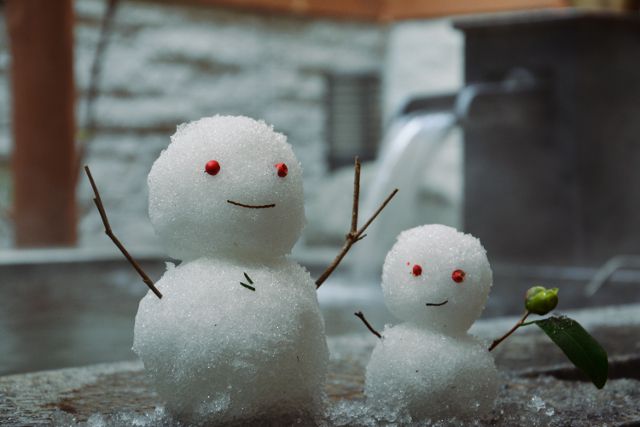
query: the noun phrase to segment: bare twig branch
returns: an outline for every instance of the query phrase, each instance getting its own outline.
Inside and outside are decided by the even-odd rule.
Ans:
[[[506,333],[501,337],[493,341],[491,345],[487,351],[491,351],[514,332],[521,326],[523,326],[524,323],[526,319],[530,314],[528,310],[524,312],[524,313],[520,320]]]
[[[357,312],[353,314],[360,319],[369,330],[369,331],[375,335],[380,339],[382,339],[382,335],[371,326],[370,324],[366,319],[364,315],[361,311]]]
[[[115,235],[112,230],[103,204],[97,187],[90,171],[89,167],[85,165],[84,168],[89,180],[95,196],[93,200],[99,213],[105,229],[105,234],[109,237],[140,276],[145,284],[151,289],[158,298],[162,298],[162,294],[160,292],[155,286],[153,282],[129,253],[124,246]]]
[[[353,197],[352,214],[352,218],[350,232],[353,233],[357,231],[358,218],[359,202],[360,180],[361,165],[358,157],[356,156],[354,160],[354,184]]]
[[[254,283],[251,278],[250,278],[246,272],[243,272],[245,278],[246,278],[249,283],[249,284],[253,285]]]
[[[86,94],[84,119],[81,132],[78,138],[76,150],[76,176],[78,180],[80,176],[82,164],[86,155],[87,149],[91,142],[95,137],[97,127],[97,123],[95,111],[95,103],[98,98],[100,89],[100,83],[105,54],[113,29],[113,23],[117,11],[119,0],[108,0],[105,12],[102,18],[99,37],[91,67],[89,85]]]
[[[256,291],[255,287],[249,285],[242,282],[239,282],[241,286],[242,286],[250,290],[255,292]]]
[[[351,228],[345,238],[345,242],[340,251],[333,261],[316,281],[316,287],[319,288],[333,272],[337,267],[350,249],[354,244],[366,236],[365,231],[387,205],[399,190],[396,189],[389,195],[375,212],[360,229],[357,228],[358,216],[360,177],[360,162],[357,156],[355,159],[354,186],[352,217]]]
[[[357,242],[363,239],[368,235],[366,233],[362,235],[357,238],[356,242]]]
[[[364,226],[359,229],[357,234],[360,237],[377,217],[387,205],[396,194],[399,191],[396,187],[389,195],[375,212],[369,219],[365,224]]]

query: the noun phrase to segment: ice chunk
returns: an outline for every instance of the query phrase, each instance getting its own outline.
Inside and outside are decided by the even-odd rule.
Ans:
[[[422,325],[430,329],[452,334],[460,334],[466,331],[480,315],[485,305],[492,283],[492,272],[484,249],[477,238],[443,225],[425,225],[404,231],[400,234],[396,243],[387,255],[383,268],[382,285],[386,305],[393,314],[400,319]]]
[[[302,169],[284,135],[276,132],[263,122],[240,116],[213,116],[179,126],[169,146],[155,162],[148,177],[149,191],[149,214],[153,226],[173,257],[185,260],[195,259],[204,256],[240,256],[252,258],[269,258],[288,254],[298,237],[304,224]]]
[[[544,401],[539,397],[539,396],[535,395],[530,399],[529,404],[529,406],[537,412],[539,412],[544,409],[545,409],[546,405]]]
[[[219,423],[275,418],[282,416],[310,416],[321,411],[328,358],[323,321],[317,301],[315,286],[308,272],[293,261],[281,259],[266,264],[241,260],[202,258],[168,270],[156,285],[163,295],[161,300],[150,293],[141,301],[135,324],[134,350],[141,358],[168,410],[180,419],[191,423],[212,420]]]

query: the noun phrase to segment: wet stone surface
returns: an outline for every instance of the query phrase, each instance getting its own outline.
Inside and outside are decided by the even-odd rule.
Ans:
[[[548,339],[536,330],[515,336],[496,349],[496,360],[500,370],[503,384],[492,413],[473,424],[504,426],[522,425],[543,426],[579,426],[592,425],[625,426],[640,425],[640,324],[591,327],[590,329],[609,352],[612,376],[604,389],[598,390],[578,374]],[[0,425],[16,426],[37,425],[85,425],[171,425],[175,424],[163,410],[159,398],[152,390],[139,362],[122,362],[76,368],[0,377]],[[364,370],[375,341],[375,337],[362,333],[329,338],[332,359],[327,390],[330,400],[328,414],[316,423],[322,425],[372,426],[377,425],[404,425],[406,420],[392,416],[374,416],[365,409],[363,393]],[[459,425],[457,420],[435,422],[435,425]]]

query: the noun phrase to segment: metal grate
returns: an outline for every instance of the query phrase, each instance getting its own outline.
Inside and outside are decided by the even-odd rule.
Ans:
[[[335,169],[353,162],[353,157],[357,155],[364,161],[374,159],[376,154],[381,134],[380,78],[377,73],[360,73],[356,74],[327,74],[327,94],[326,105],[328,152],[328,161],[330,169]]]

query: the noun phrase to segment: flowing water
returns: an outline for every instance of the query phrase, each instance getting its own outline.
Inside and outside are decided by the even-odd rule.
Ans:
[[[368,189],[360,211],[360,218],[367,218],[373,214],[380,204],[395,187],[401,190],[367,231],[367,243],[356,246],[352,255],[352,270],[356,275],[374,277],[379,273],[385,256],[400,231],[426,223],[441,223],[459,227],[462,186],[462,152],[456,117],[453,112],[426,113],[399,119],[393,124],[386,137],[375,165],[375,175]]]

